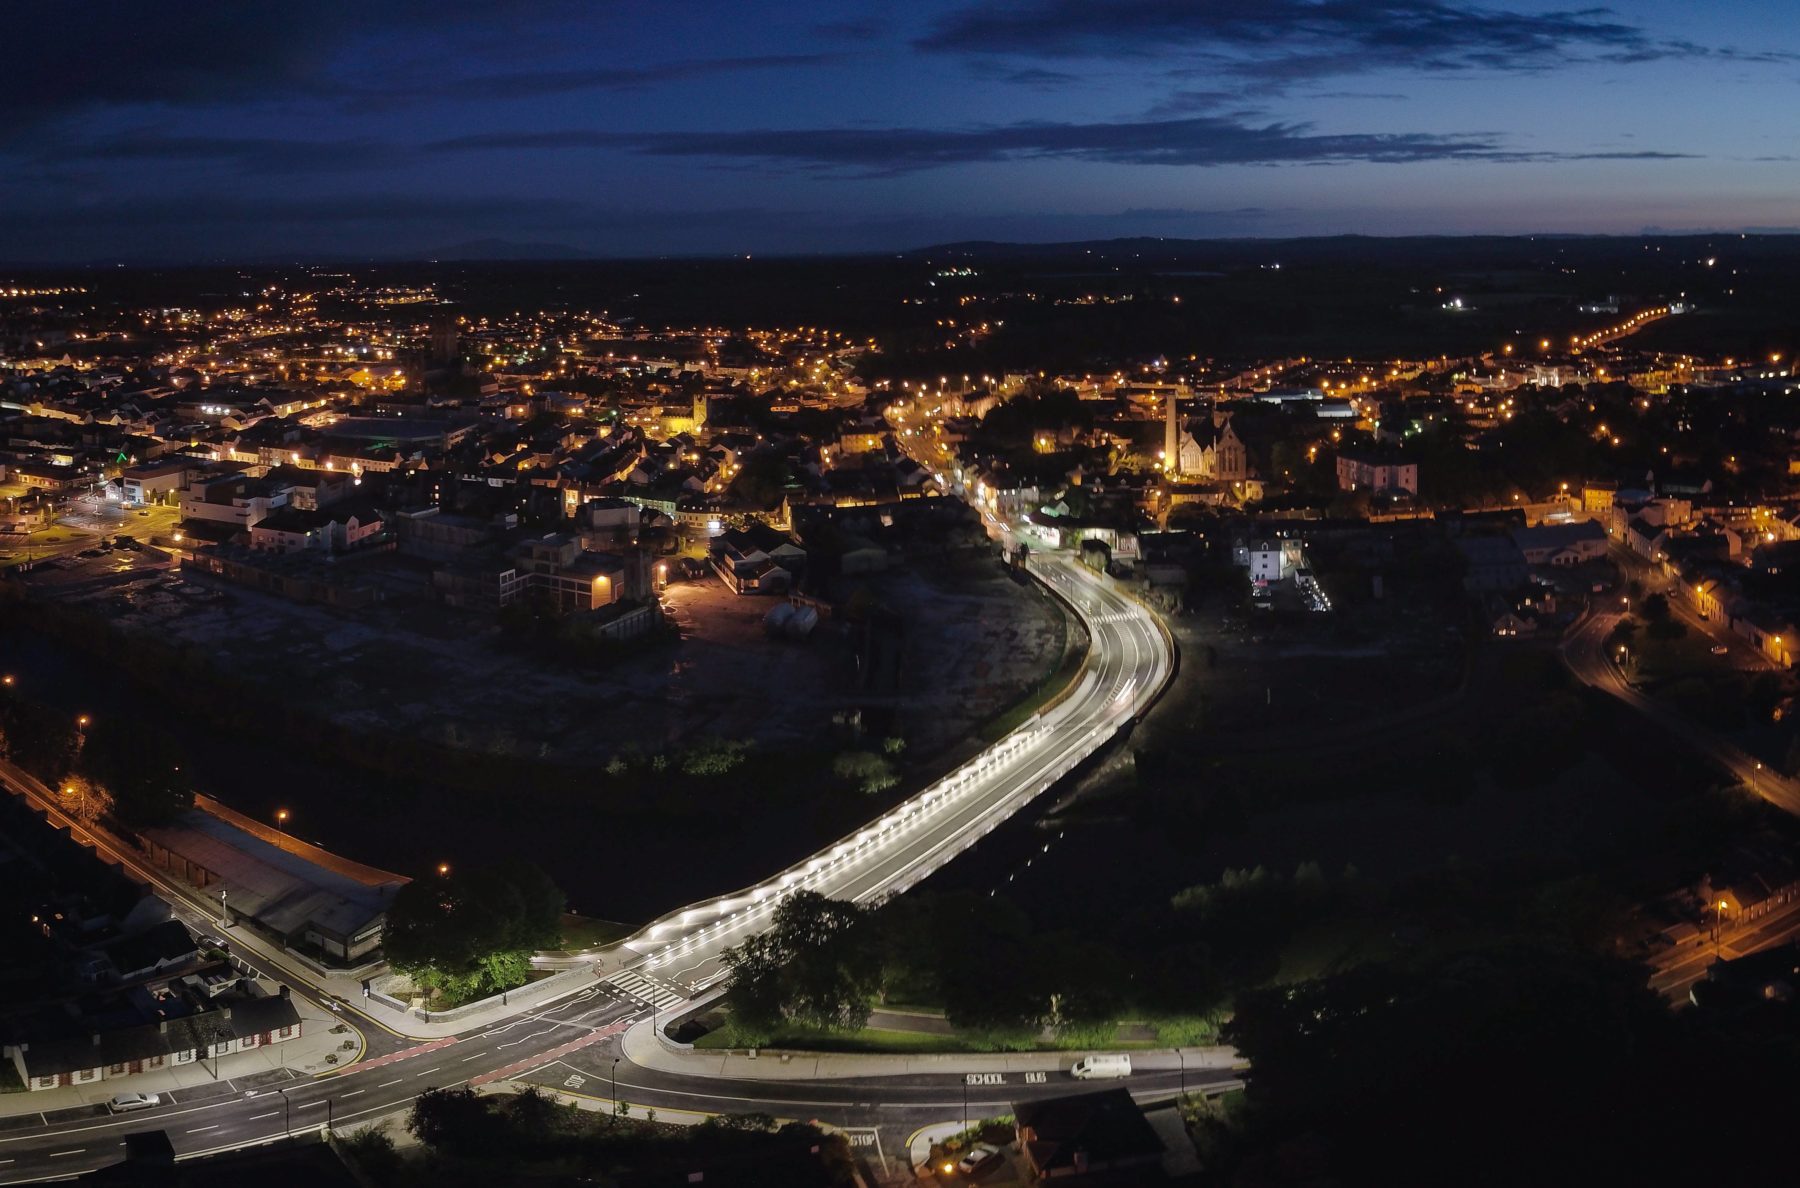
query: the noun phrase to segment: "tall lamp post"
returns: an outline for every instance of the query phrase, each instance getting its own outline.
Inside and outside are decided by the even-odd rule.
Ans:
[[[616,1116],[619,1112],[619,1103],[617,1093],[617,1068],[621,1058],[615,1057],[611,1067],[611,1095]]]
[[[284,1104],[284,1130],[286,1137],[292,1138],[291,1121],[291,1103],[285,1088],[278,1086],[274,1089],[282,1096]]]
[[[1186,1093],[1185,1070],[1185,1052],[1179,1045],[1175,1050],[1177,1054],[1180,1065],[1180,1088],[1181,1096],[1185,1099]]]

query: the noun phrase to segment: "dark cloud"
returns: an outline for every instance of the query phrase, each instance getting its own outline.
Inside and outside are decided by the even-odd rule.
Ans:
[[[214,162],[231,166],[243,173],[278,174],[315,173],[364,168],[397,159],[393,146],[370,140],[313,141],[276,138],[167,135],[146,131],[139,131],[80,144],[61,144],[41,164],[92,161],[146,161]]]
[[[609,66],[590,69],[545,70],[539,69],[486,75],[438,77],[416,83],[380,83],[353,92],[357,97],[378,99],[447,98],[482,102],[498,99],[513,99],[586,90],[629,90],[735,72],[794,69],[829,64],[840,59],[834,54],[816,53],[685,60],[640,66]]]
[[[944,17],[916,46],[931,51],[1064,57],[1198,55],[1211,59],[1211,68],[1280,82],[1396,67],[1428,71],[1483,70],[1506,71],[1535,70],[1584,57],[1623,62],[1721,52],[1685,43],[1660,41],[1603,8],[1528,12],[1436,0],[1022,0],[1009,4],[970,7]]]
[[[1081,76],[1068,72],[1037,68],[1026,68],[1001,72],[998,76],[1000,80],[1010,84],[1045,90],[1057,89],[1082,82]]]
[[[214,0],[11,0],[2,17],[10,53],[0,74],[0,105],[11,131],[84,108],[130,104],[180,105],[268,101],[298,96],[335,97],[327,75],[340,53],[358,38],[386,34],[445,37],[483,26],[504,31],[519,18],[491,0],[309,0],[305,3],[219,3]],[[551,21],[581,10],[572,0],[545,0],[530,7],[534,22]]]
[[[756,130],[711,132],[541,131],[484,134],[445,139],[427,146],[434,151],[610,149],[652,156],[768,162],[859,174],[891,174],[966,163],[1057,159],[1132,165],[1203,166],[1364,162],[1399,163],[1436,160],[1511,161],[1565,160],[1618,154],[1559,154],[1510,150],[1493,134],[1437,135],[1415,133],[1329,134],[1312,132],[1307,125],[1282,123],[1256,125],[1225,118],[1196,118],[1083,124],[1037,122],[964,129],[905,128]],[[1645,152],[1630,156],[1650,160],[1679,155]]]

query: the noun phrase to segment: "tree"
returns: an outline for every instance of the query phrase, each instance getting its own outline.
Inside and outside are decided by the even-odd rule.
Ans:
[[[47,783],[56,784],[73,769],[82,743],[81,731],[69,715],[12,695],[0,696],[0,751],[13,762]]]
[[[860,792],[871,795],[887,790],[898,784],[898,775],[889,761],[881,755],[862,751],[848,751],[839,754],[833,761],[833,774],[840,779],[853,783]]]
[[[1676,1183],[1705,1175],[1723,1149],[1732,1152],[1733,1179],[1742,1182],[1792,1179],[1787,1120],[1800,1101],[1791,1073],[1795,1053],[1790,1011],[1765,1005],[1736,1018],[1702,1009],[1673,1013],[1645,985],[1645,970],[1626,962],[1550,945],[1508,945],[1430,950],[1415,957],[1366,964],[1330,977],[1241,994],[1225,1037],[1254,1068],[1236,1151],[1210,1166],[1221,1182],[1378,1184],[1437,1183],[1513,1185],[1548,1179],[1561,1183]],[[1722,1083],[1734,1085],[1733,1107],[1712,1112],[1705,1127],[1693,1125],[1693,1086]],[[1310,1167],[1276,1178],[1266,1173],[1294,1163],[1304,1151]],[[1544,1054],[1554,1052],[1556,1076],[1543,1076]]]
[[[1668,621],[1671,612],[1668,598],[1662,593],[1653,593],[1643,600],[1641,606],[1641,611],[1646,620],[1652,624]]]
[[[852,1032],[863,1027],[881,988],[882,960],[875,929],[871,926],[872,910],[851,902],[832,900],[808,890],[792,894],[777,908],[770,929],[726,952],[734,1011],[747,1025],[775,1030],[785,1023]]]
[[[496,1136],[497,1127],[487,1099],[470,1089],[428,1089],[415,1099],[408,1120],[408,1130],[423,1143],[435,1149],[457,1154],[476,1154],[491,1144]]]
[[[527,862],[511,861],[498,865],[414,881],[401,888],[390,905],[383,947],[391,964],[422,985],[460,997],[497,992],[523,983],[529,975],[530,953],[559,943],[565,898],[543,872]]]
[[[115,815],[127,826],[145,826],[167,823],[193,806],[194,794],[187,781],[181,753],[168,735],[136,718],[108,716],[91,727],[80,758],[80,767],[109,793]]]

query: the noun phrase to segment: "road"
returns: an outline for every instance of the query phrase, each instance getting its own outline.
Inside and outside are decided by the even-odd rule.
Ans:
[[[353,1122],[400,1110],[423,1089],[522,1079],[564,1087],[571,1077],[591,1086],[617,1072],[618,1096],[638,1107],[810,1117],[841,1125],[891,1127],[888,1150],[898,1149],[899,1129],[950,1117],[998,1112],[1009,1100],[1067,1091],[1072,1082],[1055,1074],[1034,1085],[1004,1086],[1004,1095],[976,1101],[956,1075],[873,1077],[850,1081],[724,1081],[645,1069],[623,1060],[617,1036],[632,1021],[685,1007],[688,998],[718,988],[722,951],[764,925],[783,897],[802,888],[865,902],[911,887],[964,851],[1094,753],[1149,706],[1173,672],[1173,645],[1150,612],[1066,556],[1038,555],[1031,570],[1081,618],[1092,640],[1087,660],[1072,689],[971,761],[858,831],[763,883],[670,913],[612,949],[556,961],[595,966],[596,983],[530,1013],[423,1044],[402,1040],[377,1015],[351,1010],[368,1039],[362,1060],[340,1071],[275,1087],[224,1082],[206,1097],[187,1089],[157,1108],[117,1117],[95,1107],[0,1119],[0,1185],[71,1174],[117,1161],[125,1133],[163,1128],[182,1154],[228,1149],[281,1137],[287,1130]],[[200,928],[210,925],[203,907],[124,847],[93,835],[96,847],[153,881]],[[234,947],[267,975],[317,999],[307,971],[246,943]],[[1169,1096],[1178,1089],[1177,1073],[1155,1071],[1131,1078],[1137,1094]],[[0,764],[0,778],[22,789],[36,782]],[[1188,1073],[1190,1088],[1208,1082],[1205,1075]],[[52,819],[67,822],[51,802]]]
[[[967,764],[853,834],[759,885],[671,912],[623,942],[626,949],[644,955],[643,968],[687,994],[703,991],[723,976],[720,954],[766,922],[783,896],[804,888],[835,898],[867,902],[909,888],[965,850],[1068,773],[1146,709],[1173,672],[1173,647],[1152,614],[1068,557],[1040,554],[1032,560],[1033,572],[1080,616],[1091,636],[1088,660],[1073,690]]]
[[[427,1088],[457,1088],[501,1081],[527,1082],[612,1101],[613,1091],[639,1115],[648,1109],[713,1113],[765,1112],[780,1118],[815,1119],[836,1126],[876,1129],[886,1150],[900,1151],[907,1133],[926,1123],[1003,1113],[1013,1101],[1068,1092],[1077,1083],[1049,1065],[1069,1063],[1073,1055],[1048,1054],[1043,1079],[1027,1084],[1025,1074],[1004,1074],[999,1083],[970,1089],[960,1073],[820,1080],[736,1080],[672,1074],[639,1066],[622,1057],[621,1033],[648,1013],[647,1006],[598,983],[552,1008],[462,1035],[411,1046],[323,1076],[255,1086],[225,1080],[205,1090],[179,1090],[162,1106],[125,1115],[110,1115],[100,1106],[0,1118],[0,1186],[71,1175],[119,1161],[127,1133],[163,1129],[181,1157],[251,1145],[326,1126],[340,1127],[399,1112]],[[1161,1070],[1133,1075],[1127,1086],[1144,1100],[1167,1099],[1180,1091],[1233,1083],[1238,1075],[1227,1068],[1186,1071]]]
[[[1590,613],[1569,632],[1558,647],[1564,663],[1576,678],[1621,700],[1716,763],[1764,799],[1787,812],[1800,816],[1800,784],[1775,772],[1732,743],[1634,687],[1616,665],[1616,655],[1609,650],[1608,636],[1624,616],[1616,611]]]

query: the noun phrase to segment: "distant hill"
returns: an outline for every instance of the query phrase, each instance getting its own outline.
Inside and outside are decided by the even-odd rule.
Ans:
[[[531,260],[580,260],[593,258],[590,253],[566,244],[519,242],[496,238],[483,238],[410,254],[404,258],[418,260],[520,261]]]

